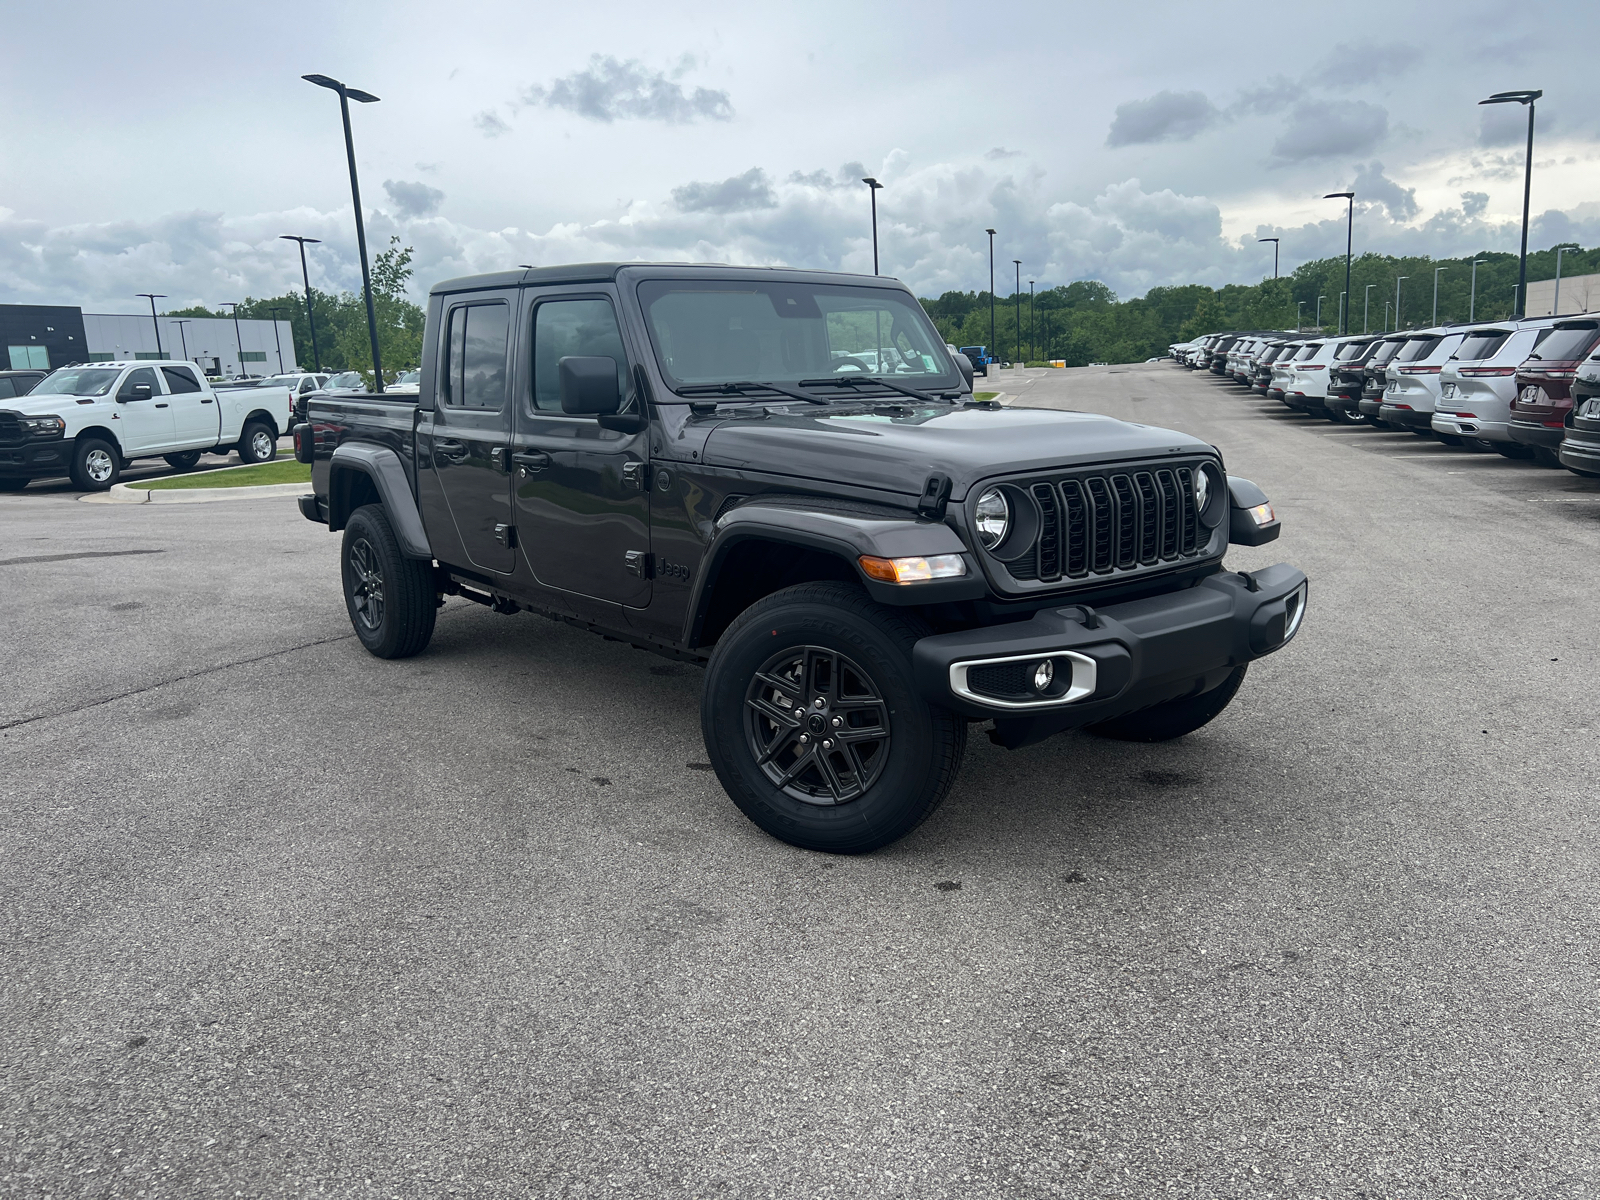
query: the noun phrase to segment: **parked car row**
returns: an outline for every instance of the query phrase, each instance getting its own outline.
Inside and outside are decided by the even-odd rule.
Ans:
[[[1208,371],[1297,410],[1338,423],[1402,429],[1452,445],[1468,445],[1600,477],[1600,314],[1452,324],[1379,334],[1335,335],[1264,331],[1217,333],[1170,347],[1172,360],[1191,369]]]

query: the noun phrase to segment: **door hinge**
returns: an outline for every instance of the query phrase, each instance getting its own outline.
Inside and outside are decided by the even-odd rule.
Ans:
[[[625,566],[630,573],[642,579],[653,579],[653,554],[647,552],[634,550],[625,552]]]
[[[630,461],[623,464],[622,473],[624,482],[635,490],[643,491],[647,490],[649,474],[648,463],[641,461]]]
[[[507,549],[513,549],[517,547],[517,531],[515,525],[497,523],[494,528],[495,536],[498,542]]]

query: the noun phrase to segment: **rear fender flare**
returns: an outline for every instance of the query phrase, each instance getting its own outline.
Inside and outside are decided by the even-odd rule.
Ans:
[[[352,498],[355,480],[364,477],[369,480],[385,508],[403,553],[410,558],[430,560],[434,557],[404,467],[395,451],[386,447],[346,443],[337,447],[331,456],[328,499],[329,529],[336,532],[344,527],[353,508]]]

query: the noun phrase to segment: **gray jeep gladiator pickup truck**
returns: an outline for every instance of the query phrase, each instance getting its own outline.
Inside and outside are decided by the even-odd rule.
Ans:
[[[706,667],[701,712],[706,749],[722,785],[742,811],[769,834],[801,847],[844,854],[871,851],[909,833],[939,805],[958,771],[971,721],[993,721],[992,740],[1012,749],[1074,727],[1128,740],[1169,740],[1201,727],[1230,703],[1252,660],[1282,648],[1300,628],[1308,579],[1288,564],[1242,574],[1222,568],[1229,541],[1257,546],[1278,536],[1279,522],[1259,488],[1226,474],[1218,450],[1189,436],[1087,413],[1003,408],[972,400],[970,363],[951,353],[909,289],[889,279],[797,270],[676,265],[593,264],[488,274],[440,283],[430,291],[419,395],[309,396],[295,430],[296,455],[314,469],[302,514],[342,534],[342,575],[349,616],[366,649],[387,659],[415,655],[427,645],[445,595],[464,597],[503,612],[532,611]]]

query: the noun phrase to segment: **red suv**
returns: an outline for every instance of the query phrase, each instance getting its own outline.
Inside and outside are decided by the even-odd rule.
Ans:
[[[1557,454],[1573,404],[1572,387],[1578,366],[1600,345],[1600,318],[1566,320],[1555,325],[1517,370],[1517,396],[1510,406],[1508,431],[1513,441],[1532,447],[1536,461],[1545,466],[1561,467]]]

